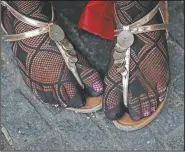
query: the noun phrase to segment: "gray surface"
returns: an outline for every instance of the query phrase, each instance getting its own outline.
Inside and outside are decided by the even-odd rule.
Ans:
[[[129,133],[116,129],[114,125],[110,121],[106,119],[102,111],[86,115],[87,114],[78,114],[64,110],[56,109],[43,104],[37,101],[33,95],[25,85],[17,68],[11,52],[11,48],[10,43],[2,42],[2,57],[1,86],[1,92],[2,106],[1,108],[2,124],[8,131],[13,141],[13,146],[8,145],[8,144],[4,137],[1,138],[1,150],[10,150],[14,149],[23,151],[30,150],[34,151],[39,150],[47,151],[82,150],[165,150],[184,150],[184,84],[184,51],[183,44],[184,36],[182,31],[184,31],[184,22],[183,15],[184,9],[181,1],[170,2],[170,7],[169,7],[171,16],[170,21],[171,25],[170,30],[170,37],[168,41],[170,58],[171,80],[169,88],[168,102],[159,117],[146,128],[133,132]],[[98,51],[106,51],[106,44],[112,45],[111,43],[99,39],[86,33],[79,32],[72,23],[70,31],[64,24],[70,38],[84,54],[86,53],[84,48],[87,48],[91,51],[96,51],[91,48],[93,43],[94,42]],[[99,67],[99,70],[106,69],[107,59],[104,58],[103,62],[103,66]],[[69,16],[71,10],[66,10],[66,17],[68,13],[68,18],[64,18],[66,26],[67,25]],[[94,53],[88,56],[88,57],[92,64]],[[77,35],[80,35],[80,39],[77,41]],[[95,67],[99,65],[98,61],[94,65]],[[93,37],[89,41],[88,37]],[[82,41],[87,43],[83,44],[82,45]],[[174,27],[176,31],[174,33]]]

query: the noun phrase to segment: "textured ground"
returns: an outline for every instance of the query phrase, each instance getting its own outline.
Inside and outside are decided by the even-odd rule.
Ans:
[[[7,141],[2,133],[1,136],[0,150],[8,151],[12,150],[31,151],[48,151],[79,150],[163,150],[184,150],[184,64],[184,10],[183,1],[169,1],[170,25],[170,29],[169,27],[170,36],[168,40],[170,60],[171,76],[171,80],[169,88],[168,102],[165,107],[160,116],[146,128],[130,133],[118,130],[110,121],[106,119],[102,111],[90,114],[78,114],[71,112],[58,110],[47,106],[40,103],[26,87],[16,66],[16,63],[12,56],[10,44],[2,41],[1,46],[2,57],[1,76],[1,120],[3,128],[3,132],[9,141]],[[64,9],[62,9],[63,23],[62,25],[71,40],[82,53],[86,54],[87,50],[93,52],[87,57],[99,71],[103,74],[106,67],[108,58],[102,58],[110,46],[106,45],[111,43],[102,40],[92,35],[78,30],[75,24],[78,20],[80,12],[85,3],[75,5],[75,8],[69,6],[69,2],[65,2]],[[100,67],[99,65],[100,61],[104,63]]]

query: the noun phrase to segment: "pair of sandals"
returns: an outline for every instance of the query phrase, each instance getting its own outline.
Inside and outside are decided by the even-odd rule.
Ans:
[[[116,44],[112,52],[108,70],[105,77],[103,84],[99,75],[95,69],[91,68],[85,58],[78,52],[74,48],[65,35],[64,31],[56,23],[55,11],[50,3],[38,1],[8,1],[1,1],[2,7],[2,27],[7,34],[2,38],[13,43],[13,51],[24,80],[40,101],[80,113],[88,113],[95,112],[103,108],[107,118],[111,119],[117,128],[127,131],[133,131],[144,127],[150,123],[160,112],[164,106],[169,78],[168,70],[168,56],[165,32],[167,28],[168,15],[166,9],[166,3],[163,1],[148,1],[117,1],[113,2],[101,1],[93,1],[89,2],[84,11],[79,23],[79,27],[104,38],[112,40],[116,37]],[[100,27],[89,26],[90,22],[96,24],[97,18],[105,20],[101,23],[108,23],[108,28],[101,29]],[[116,30],[114,30],[113,21],[114,19]],[[104,9],[101,15],[102,8]]]

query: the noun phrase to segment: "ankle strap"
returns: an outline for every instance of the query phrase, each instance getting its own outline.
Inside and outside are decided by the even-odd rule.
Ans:
[[[135,22],[130,25],[130,28],[135,27],[139,27],[146,24],[147,23],[156,15],[159,9],[160,3],[158,3],[154,9],[145,16],[139,20]]]
[[[23,22],[29,25],[36,27],[38,27],[37,29],[25,32],[18,34],[14,34],[4,35],[2,36],[2,40],[9,41],[17,41],[29,38],[36,36],[38,36],[42,34],[48,33],[50,29],[50,28],[54,23],[54,9],[52,5],[51,4],[52,14],[52,18],[50,22],[51,23],[42,22],[28,17],[20,13],[12,7],[6,2],[5,1],[1,1],[1,5],[2,5],[8,9],[14,17]],[[3,26],[2,22],[1,21],[1,26],[5,33],[7,34],[7,32]]]
[[[48,23],[36,20],[28,17],[20,13],[12,7],[6,2],[5,1],[1,1],[1,4],[5,7],[11,12],[13,16],[17,18],[19,20],[29,25],[36,27],[42,27],[48,25]],[[52,6],[51,4],[52,12],[52,17],[51,22],[53,22],[54,18],[54,11]]]
[[[168,30],[167,32],[168,26],[168,16],[167,5],[167,1],[160,1],[152,11],[150,12],[145,16],[139,20],[131,24],[126,26],[122,25],[123,26],[123,29],[116,29],[115,32],[115,36],[118,36],[120,32],[122,32],[124,29],[124,27],[127,27],[128,26],[130,30],[133,34],[138,34],[142,33],[155,31],[160,30],[166,30],[167,34],[168,37]],[[159,10],[160,12],[163,20],[163,24],[158,24],[143,26],[144,25],[148,23],[157,13]]]

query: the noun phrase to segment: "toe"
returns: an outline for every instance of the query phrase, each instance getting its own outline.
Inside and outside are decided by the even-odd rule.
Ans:
[[[82,65],[78,66],[77,64],[78,71],[80,74],[81,79],[84,85],[84,88],[86,92],[87,92],[89,96],[94,97],[100,96],[103,92],[103,84],[101,79],[99,75],[95,70],[91,68],[86,66],[87,65]]]
[[[142,117],[142,113],[140,101],[139,97],[134,97],[130,99],[129,102],[128,106],[129,116],[132,118],[130,119],[136,120],[140,120]]]
[[[103,83],[98,73],[95,69],[91,67],[87,61],[84,56],[83,56],[79,53],[77,53],[78,61],[76,65],[77,69],[83,83],[85,88],[84,88],[86,92],[87,92],[90,97],[95,97],[99,96],[103,94]]]
[[[147,116],[151,115],[151,107],[149,98],[147,94],[142,94],[141,96],[140,94],[140,99],[141,107],[142,115],[143,117],[147,117]]]
[[[153,92],[149,92],[148,94],[150,101],[151,111],[152,113],[155,112],[158,106],[158,98],[156,96]]]
[[[104,111],[107,118],[111,120],[116,120],[122,117],[126,111],[126,109],[123,103],[122,96],[122,91],[120,90],[115,89],[111,91],[110,92],[107,96],[104,97]]]
[[[94,97],[100,96],[103,92],[103,85],[102,81],[101,81],[99,76],[98,73],[93,70],[91,74],[84,79],[83,80],[83,81],[85,85],[85,91],[87,92],[89,96]]]
[[[157,88],[157,89],[159,96],[159,100],[158,98],[159,103],[163,102],[165,100],[167,93],[167,85],[165,84],[158,83]]]
[[[68,97],[68,107],[79,108],[84,106],[85,102],[85,98],[82,93],[82,90],[79,88],[81,87],[79,87],[74,84],[70,82],[66,82],[68,83],[64,83],[64,85],[63,85],[65,89],[66,93]]]

